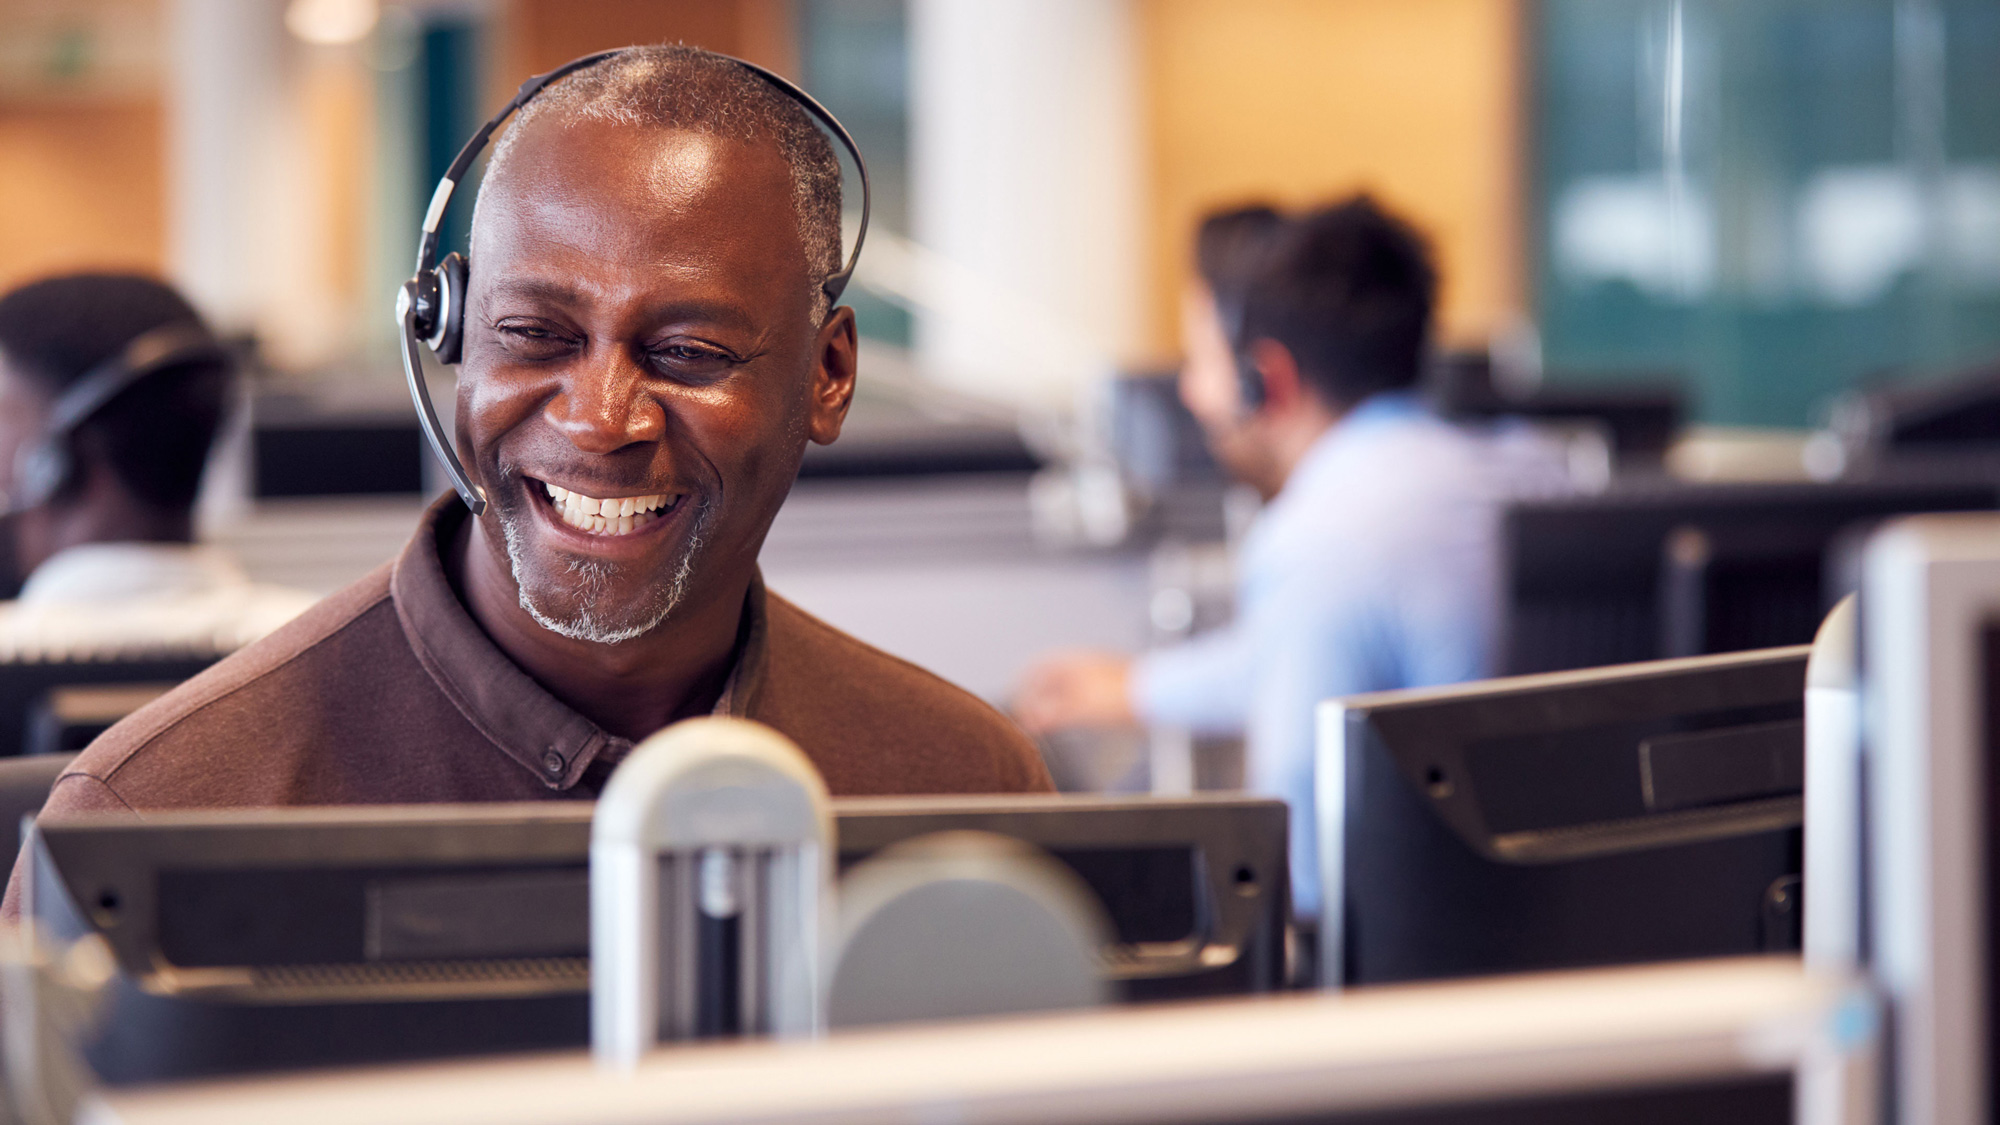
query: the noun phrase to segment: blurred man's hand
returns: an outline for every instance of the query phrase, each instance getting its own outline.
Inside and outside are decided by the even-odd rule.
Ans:
[[[1013,703],[1014,716],[1027,731],[1038,735],[1065,728],[1129,726],[1138,721],[1131,708],[1128,692],[1130,658],[1121,654],[1086,651],[1056,653],[1029,669]]]

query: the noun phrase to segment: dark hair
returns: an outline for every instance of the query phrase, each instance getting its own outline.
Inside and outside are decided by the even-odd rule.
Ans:
[[[196,310],[168,285],[139,275],[79,274],[50,278],[24,285],[0,298],[0,352],[16,372],[54,396],[150,330],[172,324],[202,324]],[[107,464],[122,486],[142,502],[167,511],[192,507],[208,455],[229,400],[231,366],[210,360],[190,362],[149,375],[120,394],[72,433],[72,455]]]
[[[830,304],[821,284],[841,268],[841,169],[831,141],[800,104],[757,75],[727,57],[697,47],[675,44],[627,48],[621,55],[561,78],[523,108],[495,144],[487,173],[489,177],[510,160],[516,141],[533,121],[545,116],[592,119],[630,125],[692,130],[748,143],[773,143],[792,172],[793,202],[813,296],[814,321],[822,321]]]
[[[1253,204],[1210,212],[1201,221],[1195,237],[1195,268],[1229,324],[1239,321],[1248,286],[1284,224],[1284,215],[1269,205]]]
[[[1362,195],[1289,221],[1262,262],[1249,287],[1237,343],[1240,348],[1267,337],[1290,350],[1306,382],[1331,404],[1345,410],[1378,392],[1410,386],[1418,380],[1433,313],[1437,282],[1427,243],[1413,228]]]

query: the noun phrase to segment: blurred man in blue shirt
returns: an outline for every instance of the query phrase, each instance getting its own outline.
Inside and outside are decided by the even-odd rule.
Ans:
[[[1559,462],[1536,445],[1464,430],[1430,414],[1415,393],[1431,326],[1438,280],[1422,237],[1364,196],[1293,219],[1255,208],[1210,217],[1197,243],[1202,284],[1186,298],[1181,396],[1203,427],[1218,462],[1268,500],[1238,552],[1238,614],[1229,629],[1138,658],[1078,652],[1054,656],[1029,672],[1015,708],[1030,731],[1141,722],[1246,736],[1247,788],[1285,798],[1291,809],[1294,909],[1307,917],[1319,913],[1313,784],[1316,704],[1329,697],[1474,679],[1489,674],[1499,600],[1496,539],[1499,508],[1509,496],[1560,488]]]

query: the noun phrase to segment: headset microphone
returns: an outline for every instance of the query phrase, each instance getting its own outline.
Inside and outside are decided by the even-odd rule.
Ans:
[[[153,374],[197,362],[229,362],[229,354],[204,328],[192,323],[175,323],[149,330],[134,338],[116,354],[69,384],[51,406],[42,435],[17,449],[12,484],[3,515],[10,515],[38,507],[57,497],[74,472],[71,438],[76,429],[137,383]]]
[[[457,155],[436,188],[424,218],[414,276],[402,286],[397,302],[401,356],[409,390],[425,435],[461,498],[474,515],[484,514],[487,498],[447,441],[423,379],[419,343],[427,347],[441,364],[457,364],[462,355],[468,260],[455,252],[437,261],[440,224],[456,188],[498,127],[555,80],[625,54],[625,48],[587,55],[523,82],[515,96],[478,130]],[[855,164],[863,192],[860,221],[853,248],[844,266],[821,283],[829,300],[837,300],[852,277],[867,232],[872,200],[867,167],[851,134],[823,105],[794,83],[761,66],[728,56],[722,57],[746,69],[804,108],[842,144]]]
[[[1232,352],[1238,381],[1241,412],[1246,416],[1255,413],[1263,407],[1267,398],[1266,382],[1252,354],[1246,349]]]

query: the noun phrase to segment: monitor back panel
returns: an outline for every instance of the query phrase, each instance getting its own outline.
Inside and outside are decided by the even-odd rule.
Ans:
[[[1477,685],[1424,702],[1358,704],[1346,712],[1344,791],[1337,900],[1343,910],[1333,939],[1342,982],[1359,984],[1789,950],[1798,948],[1803,770],[1803,647],[1785,650]]]
[[[1506,591],[1502,670],[1511,675],[1618,664],[1672,656],[1808,643],[1819,619],[1841,592],[1827,588],[1827,550],[1848,529],[1905,512],[1987,510],[2000,504],[2000,491],[1986,481],[1952,482],[1654,486],[1585,498],[1517,504],[1504,513],[1502,534]]]
[[[274,1069],[584,1045],[588,1040],[588,804],[530,805],[287,810],[182,814],[48,825],[40,834],[32,909],[59,937],[97,931],[111,940],[121,966],[112,1013],[89,1058],[109,1082],[131,1082]],[[835,801],[841,863],[846,867],[899,840],[948,829],[983,829],[1023,838],[1070,865],[1098,894],[1118,934],[1109,955],[1120,996],[1132,1001],[1264,991],[1282,984],[1287,903],[1286,812],[1282,802],[1219,796],[1168,801],[992,798],[923,798]]]

